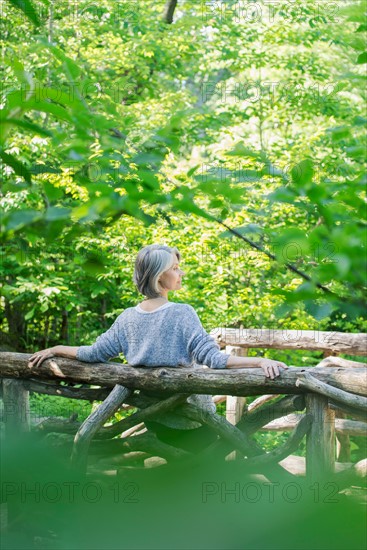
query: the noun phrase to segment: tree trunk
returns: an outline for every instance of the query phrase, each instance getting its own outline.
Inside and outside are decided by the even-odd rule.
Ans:
[[[167,0],[163,16],[163,20],[168,24],[172,24],[173,22],[173,18],[174,12],[176,8],[178,0]]]

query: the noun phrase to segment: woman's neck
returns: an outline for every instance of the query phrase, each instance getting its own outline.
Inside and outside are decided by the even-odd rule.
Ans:
[[[142,301],[145,303],[151,303],[155,304],[168,302],[168,297],[162,296],[160,296],[156,298],[146,298]]]

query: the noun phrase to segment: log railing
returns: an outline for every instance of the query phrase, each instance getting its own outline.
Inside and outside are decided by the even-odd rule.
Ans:
[[[367,334],[363,333],[351,333],[329,332],[314,330],[277,330],[261,328],[257,329],[236,329],[220,327],[211,331],[211,334],[221,346],[229,345],[247,348],[263,348],[316,351],[321,351],[330,354],[346,354],[367,356]]]
[[[85,471],[90,456],[97,456],[107,451],[122,463],[141,457],[158,456],[167,461],[195,459],[186,451],[163,443],[152,433],[144,428],[143,421],[167,415],[182,422],[209,426],[219,437],[214,445],[198,454],[199,459],[215,449],[224,457],[242,460],[247,467],[255,471],[267,465],[282,463],[294,451],[306,433],[306,474],[312,480],[335,472],[335,435],[361,435],[366,432],[367,388],[367,367],[365,363],[343,359],[329,354],[347,353],[353,355],[366,355],[367,335],[305,331],[288,331],[217,329],[212,334],[226,351],[238,355],[245,355],[248,348],[302,349],[323,351],[326,356],[317,367],[290,367],[274,380],[266,378],[261,369],[241,369],[213,370],[206,368],[137,368],[117,363],[92,364],[61,358],[48,359],[38,368],[29,368],[29,354],[0,352],[0,376],[3,380],[3,395],[7,438],[21,429],[29,430],[29,391],[87,400],[104,400],[98,409],[83,423],[52,420],[43,424],[44,431],[63,432],[64,441],[71,445],[72,464]],[[276,429],[292,432],[286,444],[266,454],[252,439],[252,434],[259,429]],[[186,398],[193,394],[203,394],[227,396],[227,419],[186,402]],[[103,424],[122,406],[134,407],[139,410],[110,427]],[[247,407],[245,403],[246,396],[262,395]],[[82,383],[82,388],[68,387],[65,383]],[[353,473],[363,471],[362,466],[352,466]],[[342,417],[347,414],[354,419],[335,418],[335,413]]]

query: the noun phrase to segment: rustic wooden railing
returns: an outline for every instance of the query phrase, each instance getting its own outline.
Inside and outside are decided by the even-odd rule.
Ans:
[[[339,471],[339,463],[335,464],[335,432],[344,449],[350,435],[361,436],[367,434],[367,363],[340,358],[334,354],[367,355],[367,335],[305,331],[238,330],[220,328],[211,333],[228,353],[244,356],[249,348],[298,349],[323,351],[326,356],[316,367],[290,367],[274,380],[266,378],[261,369],[241,369],[213,370],[206,368],[137,368],[113,362],[92,364],[61,358],[51,358],[37,368],[29,368],[29,354],[0,352],[0,376],[3,380],[3,394],[6,436],[10,438],[21,430],[30,430],[29,407],[29,391],[93,401],[104,401],[81,425],[75,418],[65,422],[52,418],[37,427],[47,433],[62,432],[62,442],[70,447],[72,464],[81,471],[86,471],[89,457],[101,457],[106,451],[120,467],[127,462],[158,457],[166,461],[199,460],[216,452],[217,456],[240,459],[249,470],[262,473],[267,466],[285,467],[294,473],[302,473],[302,468],[292,455],[306,434],[306,474],[311,479],[318,479]],[[172,417],[193,425],[207,425],[219,436],[215,443],[195,456],[179,448],[163,443],[151,431],[144,429],[144,420],[158,420],[161,416]],[[255,431],[271,429],[293,431],[285,443],[267,454],[251,437]],[[185,401],[191,394],[204,394],[215,395],[214,401],[227,400],[227,418],[204,410]],[[350,469],[338,479],[346,483],[365,474],[366,460],[354,465],[345,460]],[[136,407],[136,412],[112,425],[103,426],[118,409]],[[247,407],[245,397],[261,395]],[[83,384],[78,389],[64,383]]]

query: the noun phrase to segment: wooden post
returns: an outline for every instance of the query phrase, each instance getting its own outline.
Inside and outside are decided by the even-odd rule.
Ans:
[[[351,455],[350,438],[349,434],[338,432],[336,435],[336,446],[337,458],[338,462],[351,462]],[[342,419],[346,419],[346,414],[339,411],[335,411],[336,418]]]
[[[71,459],[71,463],[75,470],[85,474],[87,469],[88,461],[88,452],[91,440],[95,434],[112,415],[119,410],[125,399],[131,394],[130,390],[121,385],[116,385],[108,396],[98,408],[90,414],[80,427],[74,438],[74,442]]]
[[[310,393],[306,395],[306,413],[311,414],[313,419],[311,427],[306,437],[306,474],[310,481],[318,481],[326,478],[334,473],[335,457],[335,412],[328,405],[328,398],[324,396]]]
[[[336,453],[338,462],[350,462],[351,451],[350,448],[350,438],[348,434],[336,433]],[[336,352],[324,351],[323,356],[325,360],[328,357],[332,356],[334,357],[339,355]],[[346,418],[345,414],[339,411],[335,411],[335,418]]]
[[[241,419],[246,402],[246,398],[239,396],[226,396],[226,418],[231,424],[236,425],[239,420]],[[226,346],[226,353],[236,356],[242,356],[244,357],[248,355],[248,350],[244,348],[237,346]],[[240,453],[238,451],[234,451],[227,455],[226,460],[235,460],[241,457]]]
[[[5,429],[5,438],[16,438],[22,432],[30,432],[30,426],[29,393],[29,391],[24,388],[21,380],[3,379],[3,386],[4,417]]]

